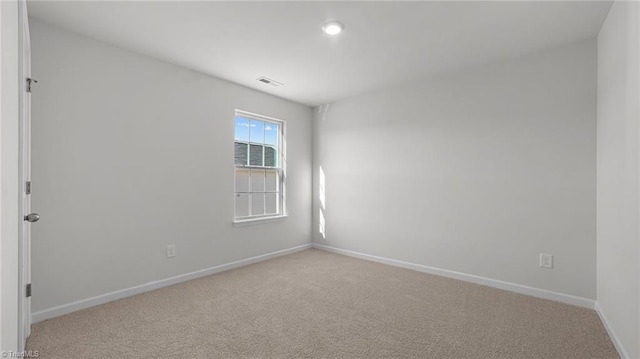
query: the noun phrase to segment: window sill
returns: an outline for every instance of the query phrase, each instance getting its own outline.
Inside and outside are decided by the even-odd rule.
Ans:
[[[262,217],[258,218],[242,219],[233,221],[233,226],[236,227],[255,225],[267,223],[284,221],[289,215],[278,215],[276,216]]]

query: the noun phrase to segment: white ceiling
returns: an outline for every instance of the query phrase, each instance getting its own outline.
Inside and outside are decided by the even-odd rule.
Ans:
[[[128,2],[95,2],[28,1],[30,16],[125,48],[307,105],[318,105],[386,87],[405,81],[555,47],[596,36],[611,5],[611,1],[555,2],[528,1],[510,2],[282,2],[168,2],[164,1]],[[346,27],[338,37],[330,37],[321,31],[322,24],[329,19],[340,20]],[[278,88],[257,82],[259,76],[265,76],[286,84]]]

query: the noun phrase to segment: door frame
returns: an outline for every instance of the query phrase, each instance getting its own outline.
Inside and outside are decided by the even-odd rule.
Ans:
[[[31,77],[30,70],[31,55],[28,17],[26,0],[18,0],[19,61],[19,213],[20,219],[18,243],[18,292],[18,352],[23,352],[28,338],[31,332],[31,298],[26,296],[26,287],[31,281],[31,268],[30,264],[31,256],[30,222],[24,221],[24,216],[30,212],[30,196],[26,190],[26,184],[30,179],[30,111],[30,95],[27,91],[27,79]]]

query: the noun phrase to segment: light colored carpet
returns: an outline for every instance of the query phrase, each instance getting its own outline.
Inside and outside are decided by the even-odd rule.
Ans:
[[[43,358],[397,358],[619,358],[596,313],[591,310],[535,298],[487,287],[348,257],[312,249],[120,300],[35,324],[27,346],[29,350],[38,350]]]

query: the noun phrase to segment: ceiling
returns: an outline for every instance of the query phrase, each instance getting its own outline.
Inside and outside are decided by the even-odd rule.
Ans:
[[[232,2],[105,1],[69,2],[28,0],[30,16],[121,47],[300,103],[313,106],[333,102],[344,98],[432,75],[560,46],[596,36],[611,5],[610,1],[588,1],[420,2]],[[340,35],[331,37],[321,31],[324,21],[340,20],[346,27]],[[255,81],[262,75],[285,84],[278,88]]]

